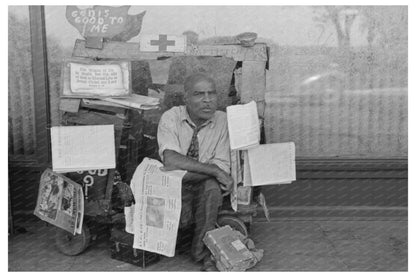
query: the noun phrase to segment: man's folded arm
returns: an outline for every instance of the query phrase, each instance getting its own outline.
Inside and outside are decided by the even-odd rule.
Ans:
[[[218,174],[221,169],[215,164],[202,163],[181,154],[173,150],[167,149],[163,152],[164,167],[168,169],[179,169],[188,171],[184,177],[183,182],[192,181],[201,181],[207,179],[211,177],[217,178]]]

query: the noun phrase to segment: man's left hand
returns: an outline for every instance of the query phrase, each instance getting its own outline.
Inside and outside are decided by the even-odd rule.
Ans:
[[[221,185],[220,185],[222,189],[228,192],[231,191],[232,187],[232,186],[234,182],[231,176],[224,171],[220,169],[216,177],[216,178]]]

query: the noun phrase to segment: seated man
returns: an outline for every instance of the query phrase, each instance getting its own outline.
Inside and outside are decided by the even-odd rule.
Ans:
[[[186,78],[184,85],[185,93],[184,98],[185,106],[176,106],[165,112],[160,119],[157,136],[159,147],[159,154],[164,164],[164,170],[170,170],[179,169],[187,171],[182,181],[182,205],[180,227],[186,226],[194,217],[196,225],[191,249],[191,256],[195,262],[203,261],[202,270],[215,270],[215,265],[210,258],[210,252],[205,246],[202,240],[206,232],[214,229],[219,209],[222,203],[221,188],[226,191],[231,191],[233,180],[230,175],[230,153],[226,114],[221,111],[217,111],[217,94],[214,80],[202,74],[195,74]]]

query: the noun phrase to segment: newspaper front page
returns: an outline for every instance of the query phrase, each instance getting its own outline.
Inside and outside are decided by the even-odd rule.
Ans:
[[[174,256],[181,209],[181,187],[182,179],[186,172],[178,170],[166,172],[161,171],[162,163],[156,160],[145,158],[142,163],[138,166],[131,181],[131,187],[135,200],[136,204],[125,208],[126,226],[126,232],[134,234],[133,248],[140,249],[161,254],[170,257]]]
[[[43,173],[40,180],[38,196],[34,214],[41,219],[49,223],[65,230],[73,234],[81,234],[82,230],[83,217],[84,213],[84,197],[81,185],[78,184],[66,177],[47,168]]]

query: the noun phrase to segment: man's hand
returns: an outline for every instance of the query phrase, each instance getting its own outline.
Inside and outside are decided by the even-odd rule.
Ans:
[[[218,171],[216,175],[216,178],[221,185],[221,188],[226,191],[228,192],[231,191],[232,187],[232,186],[234,182],[231,176],[227,173],[221,169],[218,168]]]

